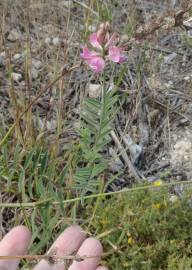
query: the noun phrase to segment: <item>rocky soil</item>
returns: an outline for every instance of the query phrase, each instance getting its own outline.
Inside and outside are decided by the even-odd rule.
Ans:
[[[34,127],[46,125],[47,136],[53,140],[55,132],[59,95],[62,95],[62,112],[65,116],[65,125],[61,137],[63,144],[70,143],[71,138],[76,139],[75,128],[79,126],[79,115],[84,97],[88,95],[97,98],[99,90],[99,80],[93,76],[91,72],[82,65],[79,57],[80,47],[82,43],[85,23],[83,15],[87,9],[87,1],[83,1],[79,4],[75,1],[33,1],[30,7],[30,14],[25,0],[9,1],[5,0],[0,2],[0,21],[2,34],[0,40],[0,118],[3,125],[7,126],[16,119],[14,99],[23,110],[23,104],[33,98],[39,90],[56,77],[57,73],[65,66],[69,67],[78,66],[71,74],[66,76],[64,82],[65,86],[57,85],[43,95],[33,108],[34,116]],[[160,178],[166,181],[178,179],[182,180],[191,179],[192,175],[192,75],[192,22],[189,26],[167,31],[158,32],[153,42],[144,47],[136,47],[129,52],[129,58],[124,79],[119,87],[119,93],[122,97],[122,103],[115,127],[121,143],[127,147],[127,154],[141,179],[146,179],[154,181]],[[180,3],[176,1],[149,1],[128,1],[118,2],[110,9],[112,22],[115,30],[121,32],[127,30],[124,24],[142,24],[156,14],[162,13],[166,10],[171,8],[178,9]],[[109,173],[114,173],[120,170],[124,172],[118,180],[111,185],[110,189],[115,190],[127,186],[131,179],[125,160],[121,156],[113,159]],[[89,29],[93,30],[96,28],[97,12],[91,9]],[[111,159],[117,152],[116,144],[113,140],[106,151]],[[119,71],[119,66],[114,70],[115,78]],[[136,21],[130,22],[132,12]],[[138,68],[140,68],[140,81],[138,84]],[[22,100],[25,102],[20,104],[18,100]],[[109,77],[109,84],[113,81]],[[11,1],[11,5],[6,4]]]

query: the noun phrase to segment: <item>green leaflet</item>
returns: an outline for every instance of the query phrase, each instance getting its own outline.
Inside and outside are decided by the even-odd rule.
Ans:
[[[117,112],[116,103],[118,99],[118,95],[113,91],[105,92],[101,101],[96,99],[91,98],[87,98],[84,102],[84,107],[81,116],[81,128],[79,129],[81,154],[81,159],[77,165],[75,176],[75,182],[73,186],[74,189],[79,190],[81,194],[86,194],[86,192],[96,192],[99,185],[101,176],[104,172],[108,166],[108,160],[104,156],[104,151],[106,146],[110,141],[110,133],[112,129],[113,122]]]

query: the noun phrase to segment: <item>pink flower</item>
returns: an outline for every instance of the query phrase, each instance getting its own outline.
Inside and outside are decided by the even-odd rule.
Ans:
[[[109,49],[109,55],[108,55],[111,61],[112,61],[116,63],[122,63],[126,61],[127,59],[127,57],[122,53],[122,49],[116,46],[110,46]]]
[[[84,46],[82,47],[83,51],[80,55],[84,60],[87,60],[91,58],[95,57],[99,55],[98,53],[94,51],[90,51],[86,46]]]
[[[105,62],[103,58],[99,55],[99,53],[92,51],[90,51],[87,47],[83,47],[83,53],[82,51],[81,56],[94,72],[97,73],[101,72],[104,68],[105,66]]]
[[[91,45],[95,48],[98,49],[102,50],[102,41],[101,37],[98,36],[97,33],[92,33],[90,36],[89,40]]]
[[[102,72],[105,66],[105,62],[103,58],[98,56],[94,57],[90,58],[92,59],[87,60],[87,63],[90,67],[95,73],[99,73]]]
[[[123,54],[122,49],[114,45],[116,43],[117,39],[117,35],[115,34],[111,35],[111,37],[109,33],[107,33],[104,35],[102,31],[96,33],[92,33],[89,38],[89,41],[93,48],[94,48],[98,51],[92,51],[90,50],[85,46],[82,47],[83,51],[80,55],[85,61],[90,68],[96,73],[102,72],[105,66],[105,63],[107,59],[109,59],[114,62],[117,63],[124,63],[127,59],[127,57]]]

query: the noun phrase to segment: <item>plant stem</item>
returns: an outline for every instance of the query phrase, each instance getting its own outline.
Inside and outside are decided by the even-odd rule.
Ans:
[[[149,185],[138,187],[130,188],[126,188],[118,191],[105,193],[95,194],[90,195],[82,197],[72,198],[74,199],[69,199],[61,201],[53,201],[53,198],[52,198],[45,200],[35,202],[21,203],[0,203],[0,208],[33,208],[38,206],[42,206],[48,203],[49,203],[53,206],[54,206],[67,203],[71,203],[83,200],[93,199],[99,197],[105,197],[112,196],[125,193],[142,190],[153,189],[157,189],[167,187],[169,187],[182,184],[182,185],[191,184],[192,184],[192,180],[187,180],[189,181],[181,181],[170,183],[160,185],[162,186],[157,187],[154,185]]]
[[[97,148],[97,145],[102,131],[103,123],[105,119],[106,101],[106,92],[105,85],[106,87],[105,80],[105,74],[103,71],[103,75],[101,85],[101,100],[102,106],[100,118],[100,122],[99,129],[96,136],[94,147]]]
[[[36,102],[47,90],[51,89],[51,87],[63,77],[66,73],[70,72],[78,66],[73,66],[75,67],[70,68],[70,70],[67,70],[63,69],[63,70],[59,76],[54,80],[48,84],[45,88],[40,89],[36,96],[34,98],[29,104],[25,110],[17,117],[15,121],[9,129],[5,135],[0,142],[0,148],[4,144],[13,131],[16,126],[20,121],[21,119],[25,114]]]

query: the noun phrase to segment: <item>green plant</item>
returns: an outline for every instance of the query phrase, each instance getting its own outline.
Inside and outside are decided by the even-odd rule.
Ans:
[[[81,150],[81,157],[78,161],[78,167],[75,175],[76,183],[74,187],[80,189],[84,195],[88,191],[96,192],[94,187],[98,185],[99,182],[98,179],[107,167],[108,165],[108,160],[104,156],[103,152],[106,146],[110,140],[110,132],[112,128],[112,124],[115,116],[116,116],[116,103],[118,99],[117,93],[116,95],[114,91],[106,91],[106,89],[103,89],[103,97],[101,101],[99,100],[89,98],[85,100],[84,105],[84,109],[81,116],[82,118],[82,126],[79,131],[80,137],[80,141],[79,145]],[[81,168],[79,164],[83,165]]]
[[[87,98],[84,102],[84,106],[81,115],[81,127],[79,131],[80,136],[80,140],[79,144],[81,152],[81,156],[78,161],[75,177],[75,183],[74,188],[81,190],[83,196],[89,191],[93,192],[97,191],[95,187],[99,185],[102,173],[108,166],[108,162],[103,153],[107,144],[110,142],[110,133],[113,128],[112,125],[117,113],[116,104],[118,100],[118,96],[115,89],[110,89],[107,83],[105,75],[105,66],[108,60],[110,60],[115,63],[123,63],[126,61],[126,57],[122,52],[122,48],[117,46],[118,41],[116,33],[111,33],[111,27],[109,22],[100,24],[98,31],[91,34],[89,38],[89,44],[83,47],[83,51],[81,56],[89,67],[92,69],[95,74],[101,74],[100,84],[101,92],[100,99]],[[89,49],[90,44],[93,48]]]
[[[141,269],[145,270],[150,269],[191,269],[192,265],[191,254],[192,244],[191,246],[192,232],[191,228],[192,215],[190,203],[191,197],[191,189],[184,195],[182,199],[177,198],[174,203],[170,200],[169,189],[163,189],[140,190],[132,192],[128,194],[121,195],[115,198],[113,197],[107,200],[100,200],[95,216],[92,222],[91,231],[94,233],[103,235],[102,240],[107,250],[111,250],[109,257],[104,258],[105,263],[115,269]],[[91,207],[86,208],[86,218],[90,216]]]

